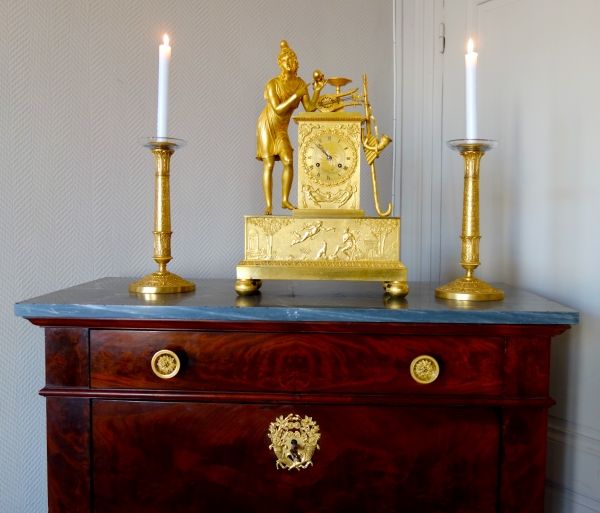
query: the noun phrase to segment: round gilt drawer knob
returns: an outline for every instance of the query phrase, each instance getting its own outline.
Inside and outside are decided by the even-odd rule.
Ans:
[[[410,366],[410,372],[412,377],[417,383],[424,384],[429,384],[436,380],[439,375],[439,364],[433,357],[426,355],[422,355],[413,360]]]
[[[181,366],[179,357],[172,351],[165,349],[157,352],[154,355],[151,362],[151,366],[154,373],[159,377],[163,379],[168,379],[176,376],[179,371]]]

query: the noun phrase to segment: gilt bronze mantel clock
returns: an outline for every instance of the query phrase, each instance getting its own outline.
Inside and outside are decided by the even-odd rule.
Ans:
[[[363,93],[358,95],[358,88],[344,92],[340,89],[352,81],[346,78],[337,77],[326,79],[318,69],[313,75],[313,96],[309,97],[307,84],[296,75],[298,64],[295,54],[283,40],[278,60],[281,74],[268,82],[264,94],[267,104],[259,119],[257,130],[257,158],[263,162],[263,185],[266,207],[264,215],[245,216],[245,259],[238,264],[235,290],[241,295],[253,294],[260,288],[263,279],[337,280],[381,281],[386,292],[393,297],[404,297],[408,292],[407,269],[400,261],[400,218],[390,217],[392,205],[382,212],[378,199],[375,160],[392,139],[382,134],[380,139],[368,98],[367,77],[363,74]],[[360,206],[360,160],[361,144],[371,172],[375,205],[379,217],[366,217]],[[289,197],[293,176],[293,151],[287,132],[290,117],[301,102],[307,112],[292,117],[298,126],[298,207],[292,205]],[[273,169],[276,161],[282,161],[282,207],[293,211],[290,216],[272,216]],[[320,94],[326,84],[336,86],[336,93]],[[351,106],[363,108],[363,112],[343,110]]]

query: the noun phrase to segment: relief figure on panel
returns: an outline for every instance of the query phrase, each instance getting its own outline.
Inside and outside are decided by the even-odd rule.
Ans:
[[[342,244],[337,246],[334,252],[330,258],[335,259],[340,251],[346,255],[351,260],[355,251],[356,238],[353,232],[350,231],[349,227],[346,227],[342,239]]]
[[[304,242],[309,239],[313,240],[321,231],[335,231],[335,227],[329,228],[324,227],[322,221],[319,220],[314,223],[306,223],[301,231],[304,233],[300,234],[297,230],[292,233],[299,238],[291,241],[291,246]]]

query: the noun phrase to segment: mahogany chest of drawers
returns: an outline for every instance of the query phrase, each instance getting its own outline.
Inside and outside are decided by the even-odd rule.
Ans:
[[[46,368],[47,433],[49,505],[50,513],[236,512],[543,512],[547,411],[554,402],[549,396],[550,339],[578,321],[576,312],[523,291],[504,286],[507,298],[502,302],[465,304],[433,298],[434,284],[413,284],[406,300],[385,300],[379,284],[272,282],[264,285],[261,297],[236,299],[232,280],[198,281],[196,293],[145,297],[127,293],[128,278],[107,278],[16,304],[16,313],[45,328]],[[316,424],[319,436],[309,465],[280,465],[275,450],[273,425],[293,414]],[[411,364],[420,356],[437,363],[437,379],[424,385],[411,375]],[[284,449],[292,462],[294,452],[289,435]],[[167,350],[162,368],[155,354]]]

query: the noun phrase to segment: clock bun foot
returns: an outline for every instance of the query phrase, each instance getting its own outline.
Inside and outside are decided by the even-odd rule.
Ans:
[[[235,288],[236,292],[241,296],[251,295],[256,294],[262,285],[262,280],[258,279],[239,279],[236,281]]]
[[[386,291],[391,297],[396,298],[400,298],[405,296],[409,293],[409,288],[405,282],[393,281],[388,282],[383,282],[383,286]]]

